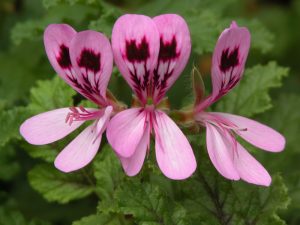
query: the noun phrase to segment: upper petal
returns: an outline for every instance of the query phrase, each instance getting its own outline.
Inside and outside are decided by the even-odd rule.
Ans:
[[[101,105],[105,105],[106,93],[107,86],[112,73],[113,61],[113,56],[111,46],[107,37],[102,34],[101,33],[89,30],[88,30],[77,33],[72,40],[70,47],[70,53],[71,61],[75,71],[75,74],[72,74],[71,79],[79,90],[81,94],[93,101],[97,103],[101,103]]]
[[[44,33],[44,42],[46,53],[50,62],[52,66],[55,70],[57,74],[63,78],[69,85],[74,86],[68,77],[72,72],[73,69],[71,61],[69,52],[70,44],[72,40],[76,34],[76,31],[70,26],[66,24],[50,24],[46,29]]]
[[[240,116],[224,113],[212,113],[218,115],[227,119],[241,129],[237,131],[237,134],[241,136],[244,139],[255,146],[262,149],[273,152],[279,152],[283,150],[285,146],[285,138],[279,133],[273,129],[267,126],[253,120]]]
[[[214,126],[209,123],[206,123],[206,136],[207,148],[209,156],[213,164],[220,174],[225,177],[232,180],[239,180],[240,178],[239,174],[237,172],[233,162],[234,157],[234,153],[233,146],[236,143],[231,143],[231,141],[228,137],[228,133],[224,133],[227,131],[220,130],[220,128]]]
[[[181,16],[174,14],[165,14],[153,18],[158,30],[160,39],[160,47],[159,54],[155,68],[152,82],[153,86],[153,96],[155,103],[158,103],[163,97],[166,92],[173,84],[177,79],[185,67],[189,58],[191,49],[191,45],[190,34],[188,27],[185,21]]]
[[[159,47],[159,36],[156,25],[151,18],[141,15],[127,14],[120,17],[116,22],[113,28],[112,35],[112,46],[115,62],[120,71],[125,79],[142,102],[146,102],[149,90],[151,77],[153,76],[153,70],[158,57]]]
[[[66,118],[69,112],[70,112],[69,108],[62,108],[58,109],[39,114],[28,119],[21,125],[20,130],[21,135],[25,138],[25,140],[31,144],[38,145],[42,145],[51,143],[61,139],[69,134],[79,127],[85,121],[74,121],[72,124],[66,123]]]
[[[237,146],[237,154],[235,154],[234,164],[241,178],[242,179],[250,183],[256,184],[258,185],[269,186],[271,183],[271,178],[269,174],[263,166],[246,150],[238,143]]]
[[[71,143],[70,143],[62,150],[56,158],[54,163],[56,168],[64,172],[71,172],[80,169],[90,163],[96,154],[99,148],[102,136],[97,133],[95,127],[96,123],[94,123],[83,130]]]
[[[141,138],[139,143],[136,148],[134,153],[131,157],[127,158],[121,157],[119,156],[120,159],[124,170],[128,176],[134,176],[139,173],[143,165],[147,150],[149,148],[150,136],[150,123],[149,125],[146,121],[147,124],[144,132],[142,138]]]
[[[188,178],[192,175],[196,168],[196,162],[194,154],[192,149],[186,137],[178,127],[164,112],[160,111],[155,111],[155,120],[154,124],[155,136],[155,142],[156,158],[159,166],[161,170],[164,175],[171,179],[179,180]]]
[[[225,94],[235,86],[239,81],[243,73],[245,64],[250,46],[250,33],[246,27],[238,27],[236,23],[232,22],[231,26],[223,31],[218,40],[213,54],[212,63],[212,67],[211,72],[213,88],[213,97],[218,98]]]
[[[108,125],[106,135],[108,140],[110,144],[117,153],[119,155],[126,158],[131,157],[134,153],[144,133],[145,129],[145,120],[146,116],[142,108],[132,108],[123,111],[115,115],[111,120]]]

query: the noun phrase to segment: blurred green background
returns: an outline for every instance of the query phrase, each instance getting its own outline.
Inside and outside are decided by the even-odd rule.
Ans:
[[[139,0],[135,1],[125,0],[114,0],[108,1],[90,0],[0,0],[0,175],[0,225],[21,224],[69,224],[96,211],[98,199],[89,193],[93,192],[88,189],[73,198],[67,198],[64,202],[51,197],[51,188],[57,188],[51,182],[61,176],[55,173],[47,174],[47,168],[52,168],[53,157],[66,142],[58,143],[58,146],[38,147],[30,146],[23,141],[18,132],[18,127],[24,119],[36,113],[80,102],[82,97],[76,95],[58,80],[45,54],[42,38],[45,27],[51,23],[68,23],[78,30],[91,29],[103,32],[109,37],[115,20],[124,13],[138,13],[153,16],[165,13],[178,13],[186,19],[191,31],[193,46],[192,54],[186,70],[168,94],[172,107],[178,109],[191,101],[192,95],[190,80],[190,71],[193,66],[198,66],[208,88],[210,84],[210,58],[218,36],[223,29],[229,26],[231,20],[236,20],[240,26],[248,26],[252,36],[252,45],[246,67],[253,69],[245,72],[245,81],[242,81],[238,91],[234,92],[214,107],[221,111],[236,112],[242,115],[254,117],[258,120],[267,124],[283,133],[287,140],[287,147],[283,153],[277,154],[258,152],[257,156],[271,173],[281,175],[291,201],[287,208],[278,212],[280,216],[287,224],[296,225],[300,224],[300,151],[299,147],[300,121],[300,0],[192,0],[188,1],[172,0]],[[130,105],[131,91],[115,69],[109,87],[119,99]],[[233,105],[234,94],[251,92],[247,98],[242,99],[240,105]],[[35,166],[43,162],[48,163],[48,167]],[[37,184],[40,178],[43,183],[43,188]],[[273,202],[280,208],[281,201]],[[289,201],[285,199],[282,203],[284,205]],[[246,78],[253,74],[254,79]],[[241,224],[257,224],[253,223],[238,223]],[[257,64],[265,65],[260,68]]]

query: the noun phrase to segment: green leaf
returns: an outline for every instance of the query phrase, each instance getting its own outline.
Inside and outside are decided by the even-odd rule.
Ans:
[[[94,175],[96,179],[97,188],[97,192],[102,200],[109,201],[113,198],[114,193],[116,189],[120,183],[124,178],[124,173],[122,170],[119,160],[110,146],[111,145],[105,145],[97,156],[95,160],[93,165],[94,167]]]
[[[278,155],[274,156],[274,160],[267,155],[264,157],[264,161],[267,166],[275,171],[280,171],[282,175],[285,179],[285,182],[288,187],[290,196],[292,197],[292,201],[285,215],[289,222],[292,221],[300,221],[300,215],[297,213],[300,209],[300,204],[299,206],[300,198],[300,175],[299,166],[300,150],[299,152],[300,114],[299,112],[300,108],[300,99],[299,95],[288,93],[290,94],[282,93],[274,102],[274,108],[267,113],[263,114],[261,118],[263,122],[269,125],[279,131],[286,139],[286,146],[283,152]]]
[[[79,3],[83,3],[87,5],[89,5],[94,4],[98,2],[97,0],[43,0],[43,4],[46,9],[48,9],[52,7],[54,7],[58,5],[67,4],[71,5],[71,6],[76,4]]]
[[[29,221],[25,219],[21,212],[15,210],[8,207],[5,207],[1,206],[0,209],[0,224],[7,225],[50,225],[50,223],[48,222],[37,220],[33,220]]]
[[[188,214],[187,216],[192,220],[191,224],[203,224],[233,224],[237,225],[252,224],[268,225],[279,224],[285,224],[283,220],[277,214],[279,210],[286,209],[290,201],[287,189],[281,177],[278,175],[272,176],[273,180],[270,187],[262,187],[249,184],[242,181],[231,181],[227,180],[217,173],[215,169],[208,160],[208,156],[204,155],[201,158],[201,163],[195,176],[186,181],[181,187],[184,204],[183,204]]]
[[[92,215],[85,217],[78,221],[73,222],[72,225],[122,225],[118,219],[119,218],[114,217],[110,215],[100,214],[96,215]]]
[[[27,118],[28,114],[26,108],[22,107],[15,107],[15,108],[5,111],[0,110],[0,122],[1,126],[0,127],[0,149],[12,139],[18,139],[20,138],[19,129],[20,126],[23,121]]]
[[[159,187],[149,183],[141,182],[132,182],[130,181],[123,184],[120,188],[116,195],[121,212],[127,215],[128,214],[133,216],[135,220],[138,224],[148,225],[152,224],[179,225],[185,225],[189,224],[186,218],[186,212],[183,207],[166,196],[166,193],[162,192]]]
[[[240,82],[240,84],[236,87],[226,96],[217,104],[216,111],[231,113],[246,116],[252,116],[256,114],[264,112],[272,107],[271,100],[269,94],[270,88],[280,87],[282,83],[282,78],[288,75],[288,69],[283,67],[278,66],[275,62],[269,62],[266,66],[258,65],[246,70],[244,76]]]
[[[24,148],[29,155],[33,158],[40,159],[44,160],[44,161],[49,163],[53,163],[58,153],[58,146],[57,148],[52,145],[37,146],[33,146],[29,144],[25,144],[24,147]]]
[[[56,108],[69,107],[73,106],[73,97],[76,92],[59,77],[56,75],[52,80],[38,81],[37,83],[37,87],[32,88],[30,92],[31,93],[30,98],[30,103],[27,108],[34,114],[43,112],[56,109]]]
[[[251,36],[251,48],[254,48],[258,50],[263,53],[266,53],[270,51],[273,47],[274,40],[275,38],[273,34],[259,21],[256,19],[252,20],[248,20],[240,19],[238,21],[240,26],[245,26],[249,29]]]
[[[265,195],[261,210],[259,214],[256,219],[258,221],[258,225],[270,224],[274,225],[281,224],[285,224],[285,222],[276,214],[278,210],[284,209],[288,209],[287,208],[290,202],[290,198],[289,197],[287,188],[284,183],[282,177],[278,175],[277,175],[273,177],[272,185],[269,190],[264,190],[261,194],[261,196]]]
[[[8,106],[14,106],[22,101],[27,100],[29,91],[36,79],[43,79],[47,77],[48,73],[50,67],[48,62],[46,63],[44,50],[45,49],[41,48],[42,44],[32,43],[27,43],[13,48],[9,51],[4,53],[4,54],[0,52],[0,95],[1,99],[5,99]],[[29,57],[31,52],[34,52],[34,56]]]
[[[89,195],[94,191],[94,187],[88,183],[84,176],[78,173],[68,174],[63,173],[59,171],[51,165],[45,164],[35,166],[32,170],[29,171],[28,175],[29,181],[32,187],[37,191],[42,194],[44,198],[51,202],[67,203],[72,200],[83,198]]]
[[[115,22],[122,14],[120,11],[115,8],[111,6],[110,7],[106,7],[103,11],[105,12],[100,16],[100,18],[96,20],[90,22],[89,29],[96,30],[96,31],[104,33],[107,37],[110,37],[111,35],[113,26]]]
[[[16,153],[14,148],[10,145],[6,145],[0,152],[0,180],[2,180],[6,181],[10,180],[19,172],[20,168],[19,164],[16,160]]]
[[[20,23],[19,24],[18,22],[12,30],[11,35],[12,42],[16,45],[20,45],[23,41],[28,40],[34,40],[34,39],[38,40],[42,35],[47,24],[43,21],[37,20],[38,21],[34,21],[28,20],[28,21]]]

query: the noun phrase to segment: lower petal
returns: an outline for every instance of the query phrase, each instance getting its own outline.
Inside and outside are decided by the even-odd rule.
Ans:
[[[111,120],[108,125],[106,134],[108,140],[110,144],[116,152],[116,153],[122,157],[128,158],[133,155],[144,133],[145,125],[145,119],[146,117],[144,111],[140,108],[131,108],[133,109],[128,109],[121,112],[115,115]]]
[[[247,182],[252,183],[257,185],[270,186],[271,182],[271,178],[269,174],[266,170],[252,155],[248,153],[248,151],[244,149],[244,147],[239,144],[237,144],[237,154],[235,154],[235,156],[234,163],[239,174],[241,178]]]
[[[56,158],[54,163],[56,168],[64,172],[71,172],[80,169],[90,163],[95,156],[99,148],[102,136],[102,135],[97,132],[95,128],[96,124],[97,123],[93,123],[93,124],[84,129],[77,137],[62,150]]]
[[[239,174],[237,172],[233,162],[233,156],[234,152],[233,145],[236,143],[231,143],[231,142],[227,136],[229,135],[225,133],[221,133],[221,130],[213,125],[206,123],[206,136],[207,148],[209,156],[213,164],[220,174],[228,179],[235,180],[239,180],[240,178]]]
[[[31,144],[37,145],[41,145],[48,144],[54,142],[63,138],[72,132],[85,122],[83,121],[74,121],[71,125],[66,122],[66,118],[71,109],[68,108],[62,108],[58,109],[39,114],[28,119],[21,125],[20,130],[21,135],[25,138],[25,140]]]
[[[238,127],[242,129],[244,128],[247,130],[243,131],[238,131],[238,134],[244,139],[255,146],[262,149],[273,152],[279,152],[283,150],[285,146],[285,138],[279,133],[273,129],[267,126],[253,120],[243,117],[235,115],[224,113],[214,113],[221,116],[227,119],[233,123]]]
[[[145,131],[133,155],[129,158],[120,157],[121,162],[124,170],[128,176],[134,176],[139,173],[143,165],[147,150],[149,146],[150,138],[150,127],[149,123],[146,127]]]
[[[178,127],[166,114],[161,111],[156,111],[155,114],[154,131],[155,129],[155,144],[156,156],[158,164],[160,168],[164,175],[171,179],[178,180],[185,179],[191,176],[194,172],[196,168],[196,162],[194,154],[192,149],[186,137]]]

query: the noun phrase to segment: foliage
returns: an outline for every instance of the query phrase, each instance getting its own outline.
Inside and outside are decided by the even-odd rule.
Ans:
[[[10,225],[19,224],[39,225],[62,224],[85,225],[131,225],[135,224],[148,225],[219,225],[281,225],[288,224],[295,225],[300,223],[299,211],[300,194],[298,161],[299,157],[298,137],[300,132],[299,51],[299,33],[296,28],[300,17],[300,3],[295,0],[281,8],[274,3],[269,7],[265,7],[265,2],[228,0],[223,1],[197,0],[186,1],[174,0],[105,1],[99,0],[40,0],[21,1],[6,0],[0,2],[0,126],[0,224]],[[67,23],[79,30],[91,29],[105,33],[109,38],[115,20],[124,13],[140,13],[154,16],[164,13],[178,13],[186,19],[190,29],[192,40],[192,52],[190,62],[181,77],[168,93],[173,107],[181,105],[187,105],[186,96],[190,94],[190,76],[193,65],[198,68],[206,83],[210,82],[210,77],[205,77],[209,73],[211,55],[220,32],[234,20],[241,26],[247,26],[251,33],[251,49],[245,72],[240,84],[213,106],[218,111],[253,117],[280,131],[288,139],[285,151],[279,154],[269,154],[265,152],[253,151],[255,155],[270,172],[273,180],[269,188],[259,187],[239,181],[228,181],[218,174],[208,158],[203,134],[187,134],[197,156],[198,168],[196,172],[190,179],[183,181],[172,181],[163,176],[156,166],[153,142],[141,174],[134,177],[126,177],[118,159],[104,137],[99,152],[91,164],[84,169],[70,173],[62,173],[55,168],[53,163],[56,156],[79,131],[75,132],[61,141],[45,146],[31,146],[20,137],[19,128],[23,121],[33,115],[58,108],[80,105],[88,106],[92,105],[69,87],[53,70],[45,54],[42,38],[45,27],[51,23]],[[115,67],[109,89],[121,100],[129,104],[130,91]]]
[[[282,78],[288,74],[288,70],[289,69],[277,66],[275,62],[269,62],[266,66],[258,65],[245,71],[244,77],[239,85],[225,97],[222,100],[217,106],[217,110],[223,112],[229,112],[238,114],[246,116],[252,116],[256,114],[261,113],[267,110],[272,107],[271,99],[268,93],[269,89],[276,87],[281,86],[281,82]]]

